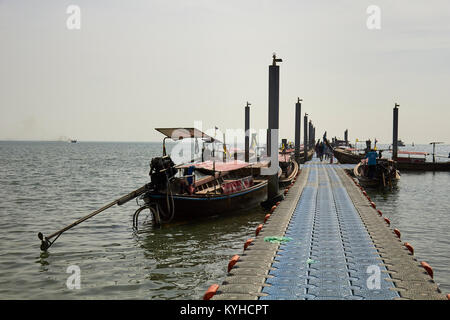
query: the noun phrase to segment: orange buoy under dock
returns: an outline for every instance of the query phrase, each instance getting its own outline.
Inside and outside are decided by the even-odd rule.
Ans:
[[[301,299],[305,300],[326,299],[360,299],[382,300],[401,299],[420,299],[443,300],[447,299],[433,279],[433,269],[428,263],[417,260],[414,256],[414,250],[410,244],[402,240],[400,231],[391,226],[390,222],[366,195],[356,181],[346,174],[346,166],[338,164],[326,164],[313,160],[305,164],[296,180],[286,193],[285,197],[258,228],[253,238],[246,241],[242,252],[234,255],[228,266],[228,274],[222,284],[213,284],[205,294],[204,299],[226,300],[230,299],[255,300]]]

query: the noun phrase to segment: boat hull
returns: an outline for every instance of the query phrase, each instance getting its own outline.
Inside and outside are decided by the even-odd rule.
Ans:
[[[291,167],[289,171],[288,170],[289,173],[287,177],[283,174],[279,179],[279,187],[282,188],[289,186],[297,175],[299,171],[299,166],[296,161],[291,161],[290,165]]]
[[[389,182],[387,178],[384,179],[384,182],[382,176],[377,176],[374,178],[368,178],[368,177],[364,175],[364,170],[362,166],[361,162],[355,166],[353,170],[354,176],[357,178],[360,185],[366,188],[384,188],[389,186],[391,187],[397,184],[397,182],[400,178],[398,171],[398,170],[393,169],[395,170],[394,176],[395,175]]]
[[[437,162],[435,163],[429,162],[413,163],[401,162],[397,162],[396,166],[398,170],[403,171],[450,171],[450,162],[443,162],[441,163]]]
[[[185,221],[205,217],[218,215],[229,214],[244,209],[252,208],[257,206],[267,199],[267,181],[264,181],[252,187],[232,194],[224,195],[173,195],[175,211],[172,221]],[[144,201],[148,204],[156,202],[163,211],[167,212],[166,195],[161,193],[149,193],[144,196]]]

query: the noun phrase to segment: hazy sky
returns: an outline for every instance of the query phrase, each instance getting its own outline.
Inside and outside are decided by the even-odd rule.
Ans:
[[[257,129],[267,128],[268,90],[268,68],[273,51],[283,60],[280,68],[280,136],[292,139],[294,135],[294,108],[298,96],[303,99],[302,112],[308,112],[316,126],[317,138],[327,129],[328,135],[341,137],[348,127],[350,140],[376,137],[381,142],[392,141],[392,109],[395,102],[400,103],[400,138],[406,142],[425,143],[436,140],[450,142],[450,0],[343,1],[257,0],[251,1],[209,0],[77,1],[40,1],[0,0],[0,140],[10,139],[53,140],[67,137],[95,141],[161,141],[161,136],[154,127],[192,127],[195,121],[203,121],[203,128],[244,128],[244,104],[251,101],[251,127]],[[69,16],[66,12],[68,5],[77,5],[81,10],[81,30],[69,30],[66,25]],[[381,10],[381,30],[368,30],[366,23],[369,15],[366,11],[369,5],[377,5]]]

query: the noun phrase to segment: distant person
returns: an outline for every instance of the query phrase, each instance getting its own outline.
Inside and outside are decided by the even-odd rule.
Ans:
[[[367,160],[368,158],[368,178],[372,179],[374,177],[376,169],[377,159],[377,152],[373,149],[372,149],[367,153],[366,158]]]
[[[315,148],[316,156],[319,157],[319,152],[320,140],[319,138],[315,146]]]
[[[321,162],[323,160],[324,150],[324,144],[322,141],[319,146],[319,156]]]
[[[331,165],[333,162],[333,157],[334,159],[333,150],[330,148],[328,148],[330,163]]]

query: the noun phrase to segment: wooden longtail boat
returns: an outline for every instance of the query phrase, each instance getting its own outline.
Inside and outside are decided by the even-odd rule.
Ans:
[[[281,174],[279,177],[279,186],[283,188],[291,184],[293,180],[297,175],[299,171],[299,166],[297,162],[293,159],[294,155],[293,154],[293,150],[289,149],[279,153],[279,165],[281,169]]]
[[[57,231],[47,236],[39,232],[38,237],[41,241],[41,251],[47,251],[58,238],[66,231],[116,205],[122,205],[138,197],[145,202],[133,214],[133,226],[138,227],[138,216],[143,210],[148,209],[152,212],[152,218],[156,225],[177,220],[190,220],[194,218],[215,215],[231,213],[240,209],[249,208],[259,205],[267,199],[267,188],[268,184],[267,177],[260,175],[260,169],[248,168],[251,164],[239,162],[228,163],[214,162],[210,163],[204,162],[197,163],[191,162],[185,165],[176,166],[170,157],[166,155],[165,139],[170,138],[177,141],[186,138],[197,138],[209,143],[220,142],[195,128],[163,128],[158,130],[166,136],[163,141],[163,156],[152,158],[150,166],[150,182],[139,188],[113,201]],[[213,174],[209,175],[202,174],[195,166],[207,169],[212,164]]]
[[[267,178],[255,175],[246,175],[244,171],[239,170],[250,164],[238,164],[234,167],[226,162],[226,168],[217,163],[214,175],[203,175],[195,170],[195,165],[204,165],[200,163],[191,166],[178,168],[182,170],[193,168],[193,172],[189,174],[173,176],[166,181],[164,177],[168,168],[159,168],[151,174],[153,184],[150,188],[142,197],[145,203],[137,212],[148,209],[152,212],[155,224],[160,224],[178,220],[187,220],[202,217],[229,213],[241,209],[255,207],[267,199]],[[170,164],[170,158],[166,156],[162,161]],[[158,176],[162,177],[162,181],[158,181]],[[135,220],[137,225],[137,214]]]
[[[402,171],[450,171],[450,162],[439,162],[431,163],[433,162],[413,163],[397,162],[397,168]]]
[[[152,212],[152,217],[156,225],[178,220],[190,220],[195,218],[229,213],[241,209],[255,207],[267,199],[267,176],[260,176],[260,169],[253,168],[251,163],[236,160],[224,162],[211,160],[194,163],[187,163],[176,166],[170,157],[166,155],[164,146],[163,157],[152,158],[150,173],[151,180],[146,191],[140,198],[145,202],[134,214],[134,225],[137,226],[139,213],[143,210],[148,209]],[[165,135],[164,141],[168,138],[175,140],[198,137],[206,138],[208,144],[215,140],[195,128],[158,128],[157,130]]]
[[[360,185],[364,187],[375,188],[385,188],[387,187],[392,188],[397,182],[400,178],[400,175],[398,171],[395,167],[394,161],[385,159],[377,159],[377,163],[375,167],[375,171],[372,178],[368,176],[368,169],[367,160],[363,160],[354,167],[353,171],[355,176],[358,180]]]
[[[396,167],[401,171],[450,171],[450,161],[444,162],[426,162],[426,156],[430,153],[424,152],[416,152],[402,151],[398,151],[398,154]]]
[[[365,154],[356,154],[351,151],[356,151],[353,149],[348,149],[350,148],[345,149],[341,148],[333,148],[333,152],[334,156],[339,162],[339,163],[346,164],[358,164],[361,160],[365,158]]]
[[[332,146],[326,138],[324,142],[333,152],[334,157],[338,160],[339,163],[344,164],[357,164],[362,160],[365,158],[365,153],[352,153],[357,150],[353,148],[335,147]]]

